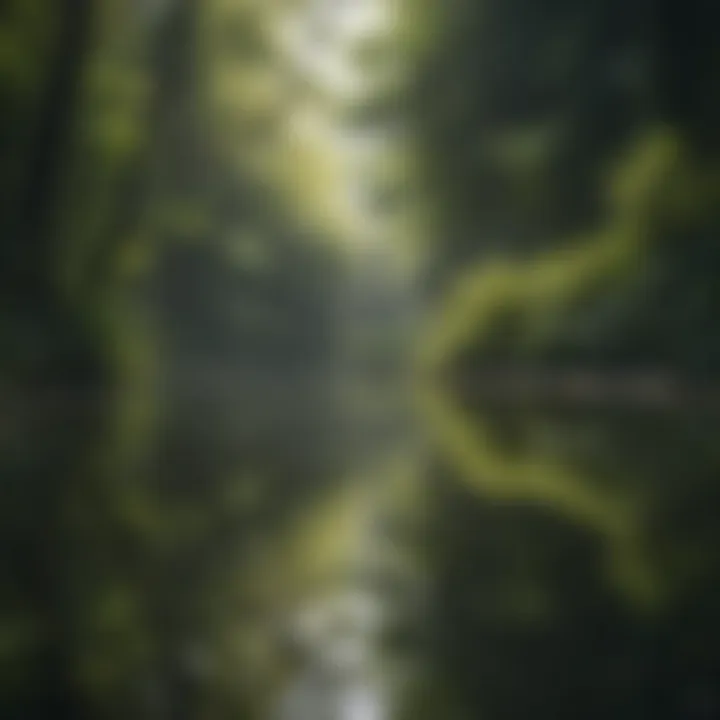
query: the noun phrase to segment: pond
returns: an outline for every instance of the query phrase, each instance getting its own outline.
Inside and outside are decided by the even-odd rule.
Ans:
[[[440,444],[422,466],[423,480],[415,488],[426,500],[412,530],[394,538],[423,570],[425,582],[394,598],[394,621],[413,618],[380,647],[374,662],[412,668],[410,680],[383,709],[354,710],[349,689],[347,707],[331,717],[474,718],[718,718],[720,547],[716,513],[720,501],[718,419],[706,414],[620,409],[577,410],[478,408],[468,401],[453,421],[474,439],[471,464],[452,456],[458,446]],[[426,592],[420,613],[407,600]],[[348,637],[347,626],[328,642],[342,644]],[[394,683],[392,669],[379,674]]]

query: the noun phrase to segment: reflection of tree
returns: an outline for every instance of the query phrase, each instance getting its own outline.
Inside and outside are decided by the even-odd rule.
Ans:
[[[152,26],[128,3],[105,0],[90,10],[86,3],[11,3],[7,38],[3,27],[0,88],[7,102],[2,143],[15,161],[2,167],[3,244],[3,345],[9,348],[0,376],[1,392],[18,407],[8,435],[2,432],[2,474],[10,479],[1,514],[3,543],[13,557],[0,568],[0,654],[16,668],[0,676],[3,709],[16,716],[187,717],[207,706],[219,713],[242,706],[255,690],[239,681],[233,659],[219,669],[221,637],[253,599],[238,573],[259,561],[263,535],[272,533],[327,477],[329,461],[318,442],[326,400],[320,385],[324,367],[331,260],[286,221],[249,167],[208,147],[205,131],[213,113],[195,84],[202,47],[197,4],[174,1]],[[221,63],[209,71],[220,75],[229,68]]]
[[[0,570],[0,644],[2,705],[12,717],[227,717],[244,713],[275,671],[262,611],[291,596],[318,565],[342,566],[351,553],[338,537],[368,500],[362,495],[367,476],[343,485],[337,478],[340,434],[327,370],[338,296],[336,246],[350,247],[348,269],[357,253],[358,206],[401,221],[362,226],[386,229],[367,274],[398,291],[362,316],[375,331],[378,315],[389,331],[368,341],[391,385],[407,338],[395,330],[419,310],[402,280],[413,286],[417,248],[434,241],[439,274],[483,253],[447,294],[426,339],[430,368],[494,359],[641,362],[661,359],[700,372],[717,367],[715,212],[718,185],[712,140],[712,93],[698,93],[685,78],[712,78],[714,59],[697,47],[679,63],[670,27],[656,39],[663,54],[657,67],[644,66],[638,3],[455,2],[434,14],[446,35],[412,2],[410,23],[389,27],[402,68],[429,35],[446,63],[413,121],[439,121],[419,143],[399,126],[375,135],[410,109],[390,82],[378,100],[338,107],[325,89],[304,87],[269,37],[286,4],[220,0],[163,2],[8,0],[0,29],[2,293],[0,468],[4,484],[0,531],[7,561]],[[621,589],[652,600],[666,585],[709,627],[716,623],[703,552],[715,539],[708,518],[714,477],[683,494],[684,463],[657,450],[663,462],[637,464],[629,449],[614,468],[629,485],[539,443],[504,448],[495,438],[496,420],[472,419],[446,395],[431,390],[427,415],[447,460],[472,488],[445,517],[449,535],[464,517],[470,537],[491,501],[501,501],[529,526],[544,513],[536,559],[563,552],[552,538],[591,535],[606,545]],[[402,501],[394,467],[370,473],[404,517],[420,503],[422,458],[412,452]],[[646,75],[671,74],[664,103],[668,130],[656,132],[638,118]],[[515,599],[492,617],[542,616],[543,593],[524,603],[529,561],[519,559]],[[606,158],[620,146],[630,148],[608,201],[595,198]],[[377,394],[359,391],[368,417],[387,417],[396,397],[371,382]],[[377,63],[390,53],[372,40],[356,50],[381,80],[397,81]],[[438,573],[474,560],[463,541],[438,559]],[[566,570],[568,606],[603,589],[568,580],[583,563]],[[663,9],[683,29],[703,20],[697,1],[687,11]],[[315,100],[329,125],[309,111],[304,140],[289,125]],[[347,186],[348,168],[368,146],[363,182]],[[449,225],[441,238],[423,220],[440,206]],[[651,566],[643,550],[649,536],[667,556]],[[409,247],[407,257],[383,255],[385,238]],[[691,443],[685,457],[715,466]],[[504,679],[517,687],[517,665],[507,664]],[[535,22],[516,24],[526,11]]]
[[[642,142],[631,157],[622,164],[612,183],[611,208],[607,231],[561,250],[550,252],[533,261],[484,261],[461,276],[453,287],[428,332],[423,360],[436,370],[456,362],[456,356],[472,344],[476,352],[485,348],[492,354],[494,337],[503,340],[503,323],[507,323],[503,349],[531,359],[563,331],[568,312],[581,298],[612,286],[620,275],[637,273],[636,265],[651,248],[651,228],[647,226],[652,213],[667,211],[666,189],[670,173],[678,169],[677,141],[661,133]],[[429,418],[451,463],[473,485],[491,497],[548,506],[599,533],[611,547],[618,578],[628,592],[653,593],[636,539],[641,531],[639,509],[616,491],[605,490],[567,462],[545,455],[504,453],[495,445],[481,420],[468,418],[451,399],[436,391],[429,393]]]
[[[652,567],[649,567],[640,542],[642,535],[642,509],[628,491],[608,488],[570,461],[541,447],[521,449],[515,447],[505,450],[496,442],[489,426],[482,418],[462,410],[446,393],[431,390],[425,393],[425,411],[443,459],[457,472],[461,479],[487,500],[508,503],[528,504],[546,509],[597,534],[607,548],[610,567],[620,590],[641,603],[654,601],[657,590]]]
[[[423,360],[434,370],[459,366],[464,378],[463,385],[472,395],[474,382],[482,382],[482,363],[541,364],[556,359],[590,361],[602,367],[618,351],[620,359],[636,339],[632,335],[614,334],[613,327],[635,312],[639,298],[637,291],[612,309],[602,325],[592,325],[591,333],[583,332],[582,323],[593,319],[583,308],[601,297],[619,293],[618,286],[644,286],[642,278],[660,256],[668,269],[673,267],[672,255],[664,258],[673,229],[709,219],[715,186],[712,165],[694,162],[691,151],[666,131],[642,139],[610,180],[608,198],[610,209],[605,230],[557,250],[549,250],[532,259],[483,260],[455,281],[428,331]],[[644,524],[642,502],[625,491],[609,488],[602,478],[595,482],[571,463],[531,451],[500,451],[483,422],[461,410],[456,402],[436,391],[430,391],[429,418],[450,461],[465,479],[489,497],[543,505],[596,531],[608,543],[616,576],[626,591],[651,600],[661,589],[640,547]],[[589,334],[598,347],[587,356],[583,343]],[[653,322],[646,306],[640,304],[640,322]],[[647,339],[650,346],[657,348],[658,336]],[[640,346],[639,358],[647,357],[647,347]],[[686,196],[689,186],[695,189],[692,198]]]
[[[459,412],[445,408],[450,417],[445,432],[462,431],[470,449],[463,464],[450,456],[441,467],[430,524],[437,594],[436,635],[439,676],[472,715],[481,708],[495,715],[529,711],[540,704],[549,715],[572,713],[589,705],[602,717],[609,707],[629,718],[641,708],[655,708],[659,698],[682,697],[690,677],[709,677],[716,655],[705,635],[717,637],[717,567],[716,524],[707,508],[717,504],[717,420],[709,417],[616,410],[605,413],[546,409],[541,411],[471,408]],[[462,441],[440,437],[440,450]],[[590,518],[582,512],[582,502],[595,508]],[[620,531],[623,519],[629,532],[624,538]],[[610,517],[597,519],[603,507]]]

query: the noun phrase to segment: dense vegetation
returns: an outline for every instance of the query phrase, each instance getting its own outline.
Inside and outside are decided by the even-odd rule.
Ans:
[[[292,593],[294,569],[337,541],[331,517],[326,535],[294,530],[308,516],[340,515],[343,499],[333,502],[343,451],[332,383],[335,305],[343,289],[341,227],[321,215],[329,185],[319,155],[301,155],[278,127],[294,110],[295,79],[262,75],[275,61],[264,31],[283,14],[281,5],[234,1],[8,0],[0,11],[0,340],[0,483],[0,715],[10,718],[256,718],[284,667],[267,650],[262,621]],[[709,397],[720,368],[718,206],[719,186],[716,9],[707,2],[591,0],[454,0],[407,11],[408,38],[424,43],[403,111],[415,117],[417,165],[432,218],[425,277],[431,301],[420,354],[432,371],[451,369],[464,390],[462,399],[433,386],[423,407],[438,453],[428,468],[433,496],[423,546],[438,595],[429,624],[432,677],[418,712],[424,717],[714,717],[718,711],[718,535],[712,513],[717,497],[716,423],[711,416],[613,407],[593,412],[572,407],[508,409],[495,391],[492,412],[476,400],[484,379],[501,367],[523,375],[541,368],[569,378],[577,369],[611,377],[629,372],[699,386]]]
[[[713,124],[718,111],[711,87],[716,62],[707,33],[715,12],[700,2],[681,7],[670,1],[650,7],[642,3],[458,3],[457,12],[448,14],[447,38],[419,99],[428,134],[437,191],[446,197],[446,231],[440,253],[453,266],[471,263],[437,323],[439,337],[431,336],[435,356],[464,350],[473,364],[503,362],[662,370],[683,375],[712,375],[717,371],[718,349],[713,324],[716,311],[718,157]]]

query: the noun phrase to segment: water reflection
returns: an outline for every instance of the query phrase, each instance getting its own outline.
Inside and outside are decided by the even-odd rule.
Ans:
[[[553,717],[582,714],[602,717],[649,713],[663,717],[712,717],[719,624],[715,609],[720,552],[714,514],[720,495],[716,480],[720,454],[716,441],[720,421],[713,417],[674,413],[482,410],[466,406],[464,421],[477,440],[474,473],[469,478],[452,456],[452,448],[438,455],[422,534],[405,537],[425,559],[434,593],[428,616],[417,619],[428,630],[430,671],[422,687],[422,700],[405,698],[410,707],[420,704],[419,717],[446,718],[457,705],[458,717],[524,717],[530,713]],[[322,638],[316,673],[347,670],[354,684],[363,674],[364,662],[379,649],[371,645],[374,604],[360,593],[344,604],[313,605],[312,644]],[[613,503],[629,508],[626,546],[614,546]],[[632,572],[647,579],[642,597],[633,592]],[[626,561],[627,576],[618,575],[617,564]],[[328,514],[343,524],[337,507]],[[359,621],[343,625],[342,615]],[[329,632],[336,618],[341,631]],[[324,685],[338,690],[342,683]]]
[[[449,456],[441,460],[429,530],[433,581],[436,593],[433,617],[433,680],[447,699],[430,717],[452,717],[447,708],[458,708],[459,717],[708,717],[714,717],[718,662],[717,573],[720,556],[714,513],[720,494],[716,481],[720,458],[716,441],[719,422],[710,417],[636,412],[486,412],[470,407],[464,421],[477,440],[471,476]],[[611,516],[620,497],[630,509],[627,545],[612,547],[616,528],[597,519]],[[647,581],[642,603],[632,591],[632,573],[642,574]],[[625,561],[627,574],[619,583],[617,564]]]
[[[404,595],[381,594],[364,578],[352,589],[346,576],[312,599],[300,639],[303,661],[290,691],[296,712],[285,717],[368,718],[424,718],[614,717],[715,718],[720,626],[717,615],[720,547],[714,514],[720,495],[716,480],[720,465],[719,418],[689,413],[478,408],[466,402],[461,421],[475,442],[473,467],[456,462],[453,445],[436,447],[430,482],[414,486],[424,499],[421,531],[402,535],[406,551],[424,566],[432,593],[420,614],[411,614],[411,599],[422,592],[419,585]],[[414,661],[407,685],[392,673],[398,651]],[[359,517],[360,495],[345,495],[349,516]],[[324,515],[349,527],[337,504]],[[395,506],[393,518],[399,523],[410,506]],[[328,547],[328,534],[316,536],[318,547]],[[399,645],[381,639],[382,633],[401,638]],[[309,697],[321,705],[305,710]]]

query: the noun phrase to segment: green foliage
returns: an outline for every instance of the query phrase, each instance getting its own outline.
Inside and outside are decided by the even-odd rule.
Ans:
[[[365,252],[352,242],[358,228],[339,197],[340,158],[316,126],[315,147],[286,132],[298,108],[270,34],[285,7],[229,0],[158,2],[154,16],[141,2],[13,0],[4,4],[0,29],[0,227],[1,233],[0,390],[6,419],[0,423],[0,535],[6,560],[0,570],[0,714],[15,718],[224,718],[261,716],[285,670],[270,620],[317,578],[343,570],[367,479],[341,482],[341,398],[336,386],[337,308],[347,271]],[[397,43],[416,80],[408,107],[421,138],[405,139],[374,168],[385,188],[421,186],[395,239],[408,245],[406,276],[421,268],[426,244],[433,264],[425,269],[434,297],[422,347],[424,418],[438,454],[426,469],[436,481],[429,503],[406,476],[417,478],[420,455],[378,470],[402,516],[428,512],[428,537],[421,542],[437,586],[434,658],[418,717],[668,717],[648,699],[656,691],[682,693],[717,664],[717,559],[715,421],[693,417],[526,414],[519,418],[475,407],[437,381],[440,370],[467,378],[485,367],[626,369],[657,367],[698,382],[715,380],[720,364],[718,250],[720,176],[713,92],[692,78],[715,79],[718,54],[684,47],[673,28],[717,27],[713,10],[667,2],[657,35],[648,34],[644,2],[457,0],[451,3],[400,3]],[[358,382],[356,412],[382,418],[405,388],[368,392]],[[372,339],[372,349],[395,358],[407,341],[400,335]],[[393,276],[397,247],[381,268]]]

